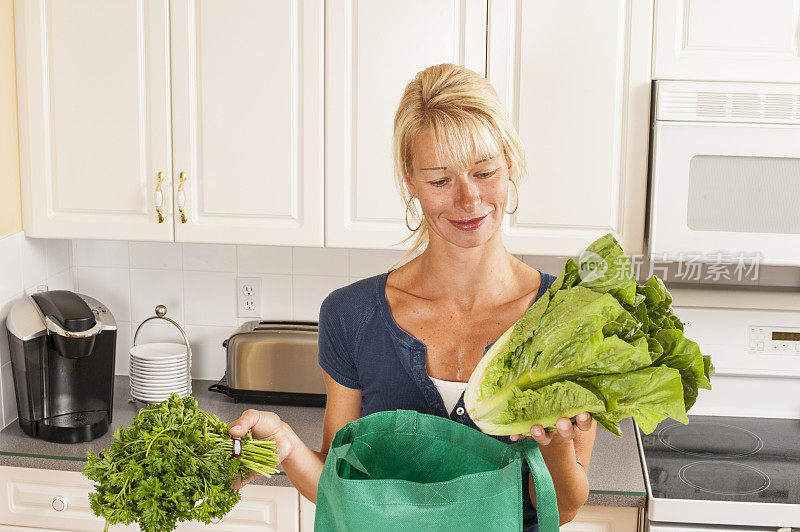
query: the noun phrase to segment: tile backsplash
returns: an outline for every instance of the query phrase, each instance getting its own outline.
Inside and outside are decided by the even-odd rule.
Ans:
[[[127,374],[129,365],[128,351],[137,328],[144,319],[153,315],[155,305],[164,304],[170,316],[184,327],[192,348],[192,373],[195,378],[218,380],[225,372],[225,351],[221,344],[243,323],[255,318],[237,318],[235,285],[237,276],[258,277],[261,281],[261,316],[266,319],[317,320],[320,303],[332,291],[356,280],[383,272],[403,256],[403,251],[303,248],[261,246],[74,240],[71,245],[76,290],[96,298],[108,306],[118,322],[117,374]],[[169,323],[152,321],[143,326],[137,343],[153,341],[180,341],[180,335]]]
[[[5,320],[12,305],[26,293],[32,293],[39,287],[45,285],[50,289],[74,290],[70,240],[58,240],[34,239],[24,237],[24,233],[20,232],[0,239],[0,404],[0,421],[4,427],[15,421],[17,417],[16,403]]]

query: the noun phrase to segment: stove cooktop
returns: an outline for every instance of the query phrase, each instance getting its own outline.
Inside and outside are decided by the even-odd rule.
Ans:
[[[690,424],[684,425],[670,419],[664,420],[651,435],[640,434],[645,462],[653,499],[671,499],[800,505],[800,420],[737,417],[689,416]]]

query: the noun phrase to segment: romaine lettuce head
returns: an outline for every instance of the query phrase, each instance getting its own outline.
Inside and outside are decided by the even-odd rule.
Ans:
[[[535,315],[537,320],[527,320],[531,327],[527,334],[528,338],[520,341],[523,336],[515,325],[495,343],[484,356],[471,377],[470,384],[481,378],[474,405],[476,417],[482,418],[503,409],[515,390],[534,389],[559,380],[602,373],[621,373],[648,366],[651,362],[646,340],[641,337],[629,343],[615,335],[604,337],[604,327],[610,323],[626,323],[632,319],[615,298],[608,294],[595,292],[581,285],[558,291],[547,302],[542,298],[534,304],[526,315]],[[540,301],[548,305],[543,312],[537,305]]]
[[[683,337],[683,324],[673,313],[671,296],[659,278],[653,277],[643,285],[637,285],[630,262],[615,239],[609,234],[592,243],[576,262],[569,258],[548,291],[533,304],[522,318],[505,332],[486,353],[471,376],[465,394],[465,405],[474,422],[488,434],[523,434],[534,424],[553,425],[558,417],[570,417],[584,411],[595,413],[599,423],[613,433],[619,434],[619,419],[633,416],[643,429],[668,417],[684,422],[687,410],[696,401],[698,388],[710,388],[709,375],[714,372],[710,359],[701,355],[697,344]]]
[[[476,424],[485,433],[499,435],[527,434],[533,425],[540,425],[546,429],[554,430],[557,419],[562,417],[571,418],[582,412],[590,412],[601,426],[616,435],[623,436],[618,422],[627,417],[633,417],[645,433],[650,434],[659,422],[668,417],[683,423],[689,423],[683,405],[681,377],[677,369],[659,366],[618,374],[598,375],[584,379],[564,380],[533,390],[520,391],[515,388],[505,408],[486,420],[476,420]]]

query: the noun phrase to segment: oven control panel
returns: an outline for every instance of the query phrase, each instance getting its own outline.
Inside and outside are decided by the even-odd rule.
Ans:
[[[782,327],[760,326],[749,325],[748,330],[748,352],[755,354],[800,355],[800,327]]]

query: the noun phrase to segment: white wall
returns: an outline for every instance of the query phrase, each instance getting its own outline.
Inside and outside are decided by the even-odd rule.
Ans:
[[[71,249],[69,241],[25,238],[22,231],[0,239],[0,406],[0,421],[4,427],[17,419],[16,403],[5,322],[6,317],[13,303],[25,294],[35,291],[38,285],[47,285],[49,289],[65,289],[70,290],[74,289],[71,268]]]
[[[404,254],[399,251],[361,250],[229,245],[160,243],[116,241],[73,240],[73,263],[76,275],[76,290],[96,298],[108,306],[118,322],[117,374],[128,374],[128,351],[137,326],[147,317],[153,315],[155,306],[162,303],[168,308],[168,315],[183,326],[191,343],[193,355],[192,372],[194,378],[218,380],[225,372],[225,351],[221,345],[241,324],[255,318],[237,318],[235,280],[237,276],[260,277],[262,293],[262,318],[270,319],[317,320],[320,303],[331,291],[359,279],[384,272]],[[172,326],[163,322],[148,322],[142,329],[138,343],[153,341],[180,341],[180,335]]]

